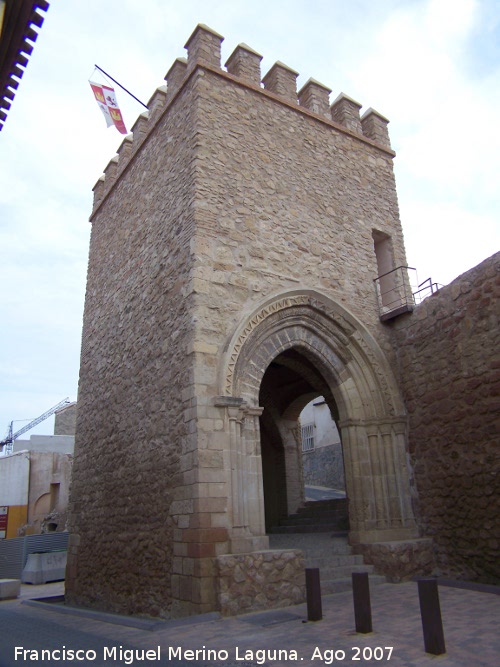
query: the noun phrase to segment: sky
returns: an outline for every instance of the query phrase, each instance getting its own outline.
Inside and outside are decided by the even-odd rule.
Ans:
[[[186,56],[184,45],[198,23],[204,23],[223,35],[222,64],[242,41],[263,55],[263,76],[278,59],[299,72],[298,89],[311,77],[332,88],[331,103],[342,91],[363,105],[362,113],[371,106],[388,118],[392,146],[397,154],[394,164],[408,264],[417,268],[419,281],[429,278],[443,285],[500,250],[500,131],[500,0],[198,0],[84,0],[52,0],[43,27],[0,136],[0,316],[0,438],[4,437],[12,420],[16,431],[66,397],[76,401],[93,187],[124,138],[113,128],[108,129],[88,84],[89,77],[104,83],[103,75],[93,74],[96,63],[146,104],[176,58]],[[127,129],[145,109],[115,86]],[[53,433],[53,417],[22,436]]]

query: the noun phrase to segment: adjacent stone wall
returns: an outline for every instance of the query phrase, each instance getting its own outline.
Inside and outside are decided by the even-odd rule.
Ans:
[[[342,490],[345,489],[345,480],[342,447],[340,443],[317,448],[308,452],[303,452],[303,465],[304,483],[313,486],[318,486],[329,487]]]
[[[418,306],[413,314],[399,319],[394,325],[394,337],[398,353],[401,381],[409,414],[410,452],[416,478],[419,501],[418,512],[422,533],[434,539],[438,569],[444,574],[477,581],[500,583],[500,467],[499,444],[500,422],[500,252],[463,275]]]
[[[226,555],[217,557],[219,607],[222,615],[233,615],[255,611],[299,604],[305,601],[305,581],[304,558],[300,550],[273,550],[237,555]]]

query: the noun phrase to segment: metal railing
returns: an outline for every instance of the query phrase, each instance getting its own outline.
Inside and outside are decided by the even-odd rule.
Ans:
[[[426,298],[437,292],[443,285],[433,282],[431,278],[427,278],[427,279],[418,285],[416,290],[412,293],[416,304],[419,304]]]
[[[380,319],[386,321],[406,312],[410,312],[427,297],[437,292],[443,286],[428,278],[418,285],[416,269],[408,266],[400,266],[376,278],[374,282],[379,309]]]
[[[415,303],[409,276],[409,271],[416,271],[412,267],[404,266],[400,266],[374,279],[374,283],[375,287],[381,320],[385,321],[405,312],[410,312],[413,310]]]
[[[302,452],[311,451],[314,449],[314,423],[304,425],[301,429],[302,443]]]

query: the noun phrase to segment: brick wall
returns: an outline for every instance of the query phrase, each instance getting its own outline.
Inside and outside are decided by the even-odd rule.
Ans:
[[[436,544],[438,569],[447,575],[487,582],[500,582],[500,461],[499,443],[500,421],[500,328],[499,324],[500,257],[498,253],[463,275],[418,306],[413,314],[399,319],[394,326],[402,385],[409,414],[410,432],[409,443],[419,497],[418,515],[423,533],[433,538]]]

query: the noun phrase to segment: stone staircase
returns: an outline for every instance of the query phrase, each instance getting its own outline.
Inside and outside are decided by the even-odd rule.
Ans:
[[[273,534],[280,533],[284,534],[289,533],[311,533],[332,532],[339,533],[339,535],[347,535],[349,524],[347,502],[347,498],[341,499],[333,499],[317,501],[311,501],[305,502],[303,506],[298,509],[297,513],[291,515],[286,518],[280,520],[279,525],[272,528],[269,532]]]
[[[281,521],[269,534],[270,549],[300,549],[304,554],[306,568],[319,568],[322,595],[342,592],[352,588],[352,572],[369,572],[370,586],[386,582],[386,577],[374,574],[373,566],[364,564],[363,556],[353,554],[347,538],[348,524],[347,500],[308,501],[297,513]]]

